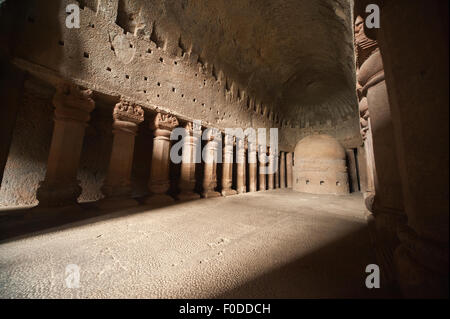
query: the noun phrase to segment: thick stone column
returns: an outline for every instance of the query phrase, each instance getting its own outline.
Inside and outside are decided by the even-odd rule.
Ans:
[[[233,195],[237,194],[236,190],[232,189],[233,165],[233,150],[235,142],[234,136],[230,135],[225,135],[223,151],[223,160],[222,183],[222,195],[225,196]]]
[[[174,199],[166,193],[170,187],[170,177],[169,173],[170,163],[170,149],[171,143],[170,138],[171,132],[175,127],[179,125],[177,118],[171,115],[159,113],[158,112],[151,127],[154,131],[153,151],[152,156],[151,170],[149,184],[149,188],[151,196],[146,199],[145,203],[157,206],[161,206],[172,203]]]
[[[368,216],[368,220],[377,258],[381,269],[382,281],[384,285],[395,283],[394,264],[394,251],[399,244],[397,230],[406,220],[404,213],[402,187],[396,153],[396,147],[386,86],[382,58],[377,42],[366,35],[364,23],[362,17],[357,17],[355,24],[355,45],[357,60],[357,91],[359,100],[361,131],[365,146],[368,171],[367,175],[369,183],[365,197],[366,205],[372,215]],[[373,189],[369,186],[373,179]]]
[[[245,193],[246,191],[246,158],[245,154],[246,150],[245,144],[246,144],[244,139],[236,138],[236,142],[237,148],[236,147],[237,159],[237,192],[240,193]]]
[[[199,143],[199,136],[201,136],[201,127],[195,123],[190,122],[185,125],[186,134],[183,145],[182,153],[181,173],[179,185],[180,189],[180,194],[178,195],[178,199],[183,200],[188,200],[197,199],[201,196],[195,192],[196,180],[195,176],[195,172],[197,152],[197,143]]]
[[[275,155],[274,161],[275,169],[275,177],[274,188],[280,188],[280,154],[277,152]]]
[[[204,198],[216,197],[222,195],[216,191],[217,185],[217,165],[218,147],[221,147],[221,143],[220,132],[214,129],[208,129],[206,136],[207,143],[204,147],[203,153],[204,163],[204,171],[203,190],[202,194]]]
[[[26,73],[12,65],[5,59],[1,59],[0,66],[2,73],[0,76],[0,95],[2,98],[2,104],[6,106],[2,110],[2,115],[0,119],[0,183],[2,183],[4,171],[8,157],[18,111],[22,101],[24,90],[24,86],[26,75]],[[14,34],[12,31],[11,36]]]
[[[256,143],[252,142],[248,142],[248,152],[249,172],[249,192],[256,192],[257,190],[257,160]]]
[[[390,109],[395,138],[399,172],[401,177],[404,206],[407,217],[407,226],[400,228],[398,233],[401,243],[397,248],[394,256],[397,279],[405,296],[412,298],[448,298],[449,294],[449,134],[448,126],[449,108],[449,90],[448,1],[412,1],[402,0],[377,2],[380,4],[381,19],[377,37],[380,47],[384,66]],[[375,154],[377,152],[374,141]]]
[[[139,124],[144,121],[144,112],[142,108],[129,101],[122,100],[115,105],[113,112],[114,123],[113,124],[113,132],[114,136],[109,166],[108,172],[103,186],[102,191],[105,196],[104,200],[100,201],[100,206],[104,208],[131,206],[137,204],[137,200],[131,199],[132,188],[131,187],[131,173],[133,161],[135,138]]]
[[[280,188],[286,188],[286,163],[285,152],[281,152],[280,159]]]
[[[266,189],[266,172],[267,162],[265,162],[266,150],[266,148],[260,145],[259,148],[258,154],[259,166],[259,191],[265,191]]]
[[[90,118],[90,112],[94,109],[95,104],[92,98],[92,91],[82,89],[75,85],[63,83],[59,86],[53,99],[53,103],[55,107],[54,127],[53,134],[47,166],[47,170],[45,180],[41,182],[37,191],[37,197],[40,206],[49,207],[57,207],[73,205],[77,203],[77,199],[81,192],[81,188],[77,179],[77,173],[83,142],[85,132],[85,128]]]
[[[349,172],[350,188],[350,192],[359,192],[357,171],[356,158],[355,153],[353,149],[346,149],[347,163],[347,167]]]
[[[275,165],[275,154],[274,154],[272,149],[269,149],[268,154],[269,158],[268,167],[269,170],[268,175],[268,189],[270,190],[274,189],[274,179],[275,173],[274,175]]]
[[[287,188],[292,188],[293,186],[293,162],[292,153],[290,152],[286,154],[286,174]]]

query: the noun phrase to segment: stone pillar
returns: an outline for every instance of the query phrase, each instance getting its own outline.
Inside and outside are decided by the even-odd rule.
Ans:
[[[156,206],[161,206],[172,203],[174,199],[166,193],[170,187],[170,177],[169,173],[170,165],[170,149],[171,143],[170,138],[171,132],[175,127],[179,125],[177,118],[171,115],[159,113],[158,112],[151,127],[154,131],[153,151],[149,184],[149,188],[151,195],[144,201],[148,204]]]
[[[56,93],[53,99],[53,103],[55,107],[54,127],[53,134],[47,166],[47,170],[45,180],[41,182],[37,191],[37,197],[40,206],[49,207],[57,207],[73,205],[77,203],[77,199],[81,192],[81,188],[77,179],[77,173],[83,142],[85,132],[85,128],[90,118],[90,112],[95,108],[95,103],[91,97],[93,91],[82,89],[75,85],[65,83],[58,86]]]
[[[280,188],[280,154],[277,152],[275,155],[274,161],[275,169],[275,177],[274,188]]]
[[[260,145],[259,148],[258,156],[259,164],[259,191],[265,191],[266,189],[266,170],[267,164],[265,161],[266,152],[266,148]]]
[[[244,139],[236,138],[236,142],[237,148],[236,147],[237,159],[237,192],[240,193],[245,193],[246,191],[246,170],[245,141]]]
[[[449,143],[448,119],[449,115],[449,90],[448,1],[412,1],[402,0],[377,2],[380,4],[381,19],[377,37],[380,46],[383,62],[397,153],[398,166],[402,182],[403,200],[407,218],[407,225],[399,229],[398,235],[401,243],[397,248],[394,256],[397,279],[405,296],[409,298],[448,298],[449,294]],[[375,155],[377,153],[374,140]]]
[[[217,185],[217,163],[218,149],[221,145],[220,133],[215,129],[208,129],[206,133],[206,137],[207,143],[204,147],[203,153],[204,163],[204,171],[203,190],[202,194],[204,198],[216,197],[222,195],[216,191]]]
[[[347,165],[347,166],[349,173],[350,188],[350,192],[359,192],[358,182],[358,178],[356,160],[354,149],[346,149]]]
[[[110,208],[130,206],[137,204],[135,200],[130,198],[132,194],[131,181],[131,173],[133,161],[135,138],[139,124],[144,121],[144,112],[142,108],[129,101],[122,100],[115,105],[113,112],[114,123],[113,124],[113,132],[114,136],[109,166],[108,172],[102,190],[106,198],[99,203],[102,208]]]
[[[249,192],[256,192],[257,190],[257,160],[256,143],[252,142],[248,142],[248,152],[249,172]]]
[[[286,176],[287,188],[292,188],[293,186],[293,162],[292,153],[290,152],[286,154]]]
[[[178,199],[183,200],[191,200],[200,198],[200,195],[195,192],[196,183],[195,172],[197,152],[197,143],[199,143],[199,136],[201,136],[201,127],[195,123],[190,122],[185,125],[186,134],[184,138],[183,146],[182,150],[183,154],[182,153],[181,173],[179,185],[180,189],[180,194],[178,195]]]
[[[275,173],[274,175],[275,165],[275,154],[274,154],[272,149],[269,149],[268,152],[269,159],[268,166],[269,171],[268,174],[268,189],[270,190],[274,189],[274,179]]]
[[[385,285],[395,282],[393,258],[394,250],[399,244],[397,230],[406,220],[403,205],[402,183],[400,178],[394,134],[381,54],[377,42],[366,35],[364,23],[362,17],[357,17],[355,24],[355,45],[357,60],[357,83],[360,113],[361,131],[365,146],[368,169],[368,192],[365,197],[367,209],[373,213],[368,219],[382,276]]]
[[[26,72],[23,71],[9,63],[6,59],[1,59],[0,68],[3,70],[0,76],[0,95],[2,98],[2,104],[6,106],[2,110],[2,115],[0,119],[0,183],[2,183],[4,171],[7,161],[18,111],[22,101],[24,90],[24,85],[26,76]],[[14,34],[12,31],[11,36]]]
[[[280,159],[280,188],[286,188],[286,165],[285,152],[281,152]]]
[[[237,194],[236,190],[232,189],[233,165],[233,151],[235,140],[232,135],[225,135],[223,151],[223,160],[222,183],[222,195],[225,196],[233,195]]]

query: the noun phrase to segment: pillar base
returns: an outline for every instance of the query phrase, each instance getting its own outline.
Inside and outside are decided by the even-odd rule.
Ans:
[[[230,189],[226,190],[222,190],[221,194],[223,195],[221,196],[227,196],[236,195],[237,193],[237,191],[233,189]]]
[[[200,199],[201,196],[197,193],[193,192],[183,192],[177,195],[177,199],[181,201],[188,201],[193,200]]]
[[[203,198],[207,198],[218,197],[222,195],[218,192],[214,191],[210,190],[212,191],[203,192],[202,195]]]
[[[73,206],[78,204],[77,199],[80,195],[82,191],[81,187],[77,181],[71,184],[65,183],[53,183],[51,184],[46,181],[41,181],[37,190],[36,196],[39,202],[38,207],[56,207],[54,208],[60,207]]]
[[[375,254],[377,262],[381,270],[381,285],[394,287],[396,280],[394,262],[394,252],[399,243],[396,230],[401,221],[400,217],[391,216],[388,214],[378,213],[377,215],[367,212],[367,217],[366,217],[368,225],[369,233]]]
[[[132,207],[139,205],[138,201],[132,198],[128,197],[107,197],[103,199],[102,199],[97,203],[97,207],[98,207],[103,210],[116,209],[122,209]]]
[[[144,203],[153,207],[161,207],[170,205],[174,203],[175,202],[174,198],[166,194],[153,194],[144,200]]]
[[[394,262],[398,282],[403,295],[407,298],[449,298],[449,282],[448,269],[449,265],[448,252],[448,246],[444,244],[439,244],[436,242],[425,239],[417,235],[413,230],[406,226],[398,229],[398,237],[402,243],[397,248],[394,253]]]

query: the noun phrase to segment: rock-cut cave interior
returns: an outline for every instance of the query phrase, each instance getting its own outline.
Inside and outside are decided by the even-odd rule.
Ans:
[[[432,0],[64,0],[0,0],[0,96],[2,100],[0,126],[0,298],[448,298],[449,199],[448,126],[449,111],[448,70],[448,0]],[[78,275],[67,280],[71,269]]]

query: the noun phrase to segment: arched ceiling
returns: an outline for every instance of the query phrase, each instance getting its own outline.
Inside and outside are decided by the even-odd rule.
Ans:
[[[214,64],[217,69],[222,70],[228,79],[237,83],[265,103],[277,106],[279,111],[287,118],[300,121],[301,114],[305,114],[305,110],[314,111],[317,106],[327,104],[327,111],[330,107],[343,108],[335,114],[345,113],[347,109],[356,110],[354,94],[354,69],[351,0],[216,0],[212,1],[172,0],[145,1],[139,9],[141,16],[146,23],[152,19],[153,33],[160,33],[163,37],[172,36],[172,42],[181,42],[183,46],[200,53],[201,59]]]

